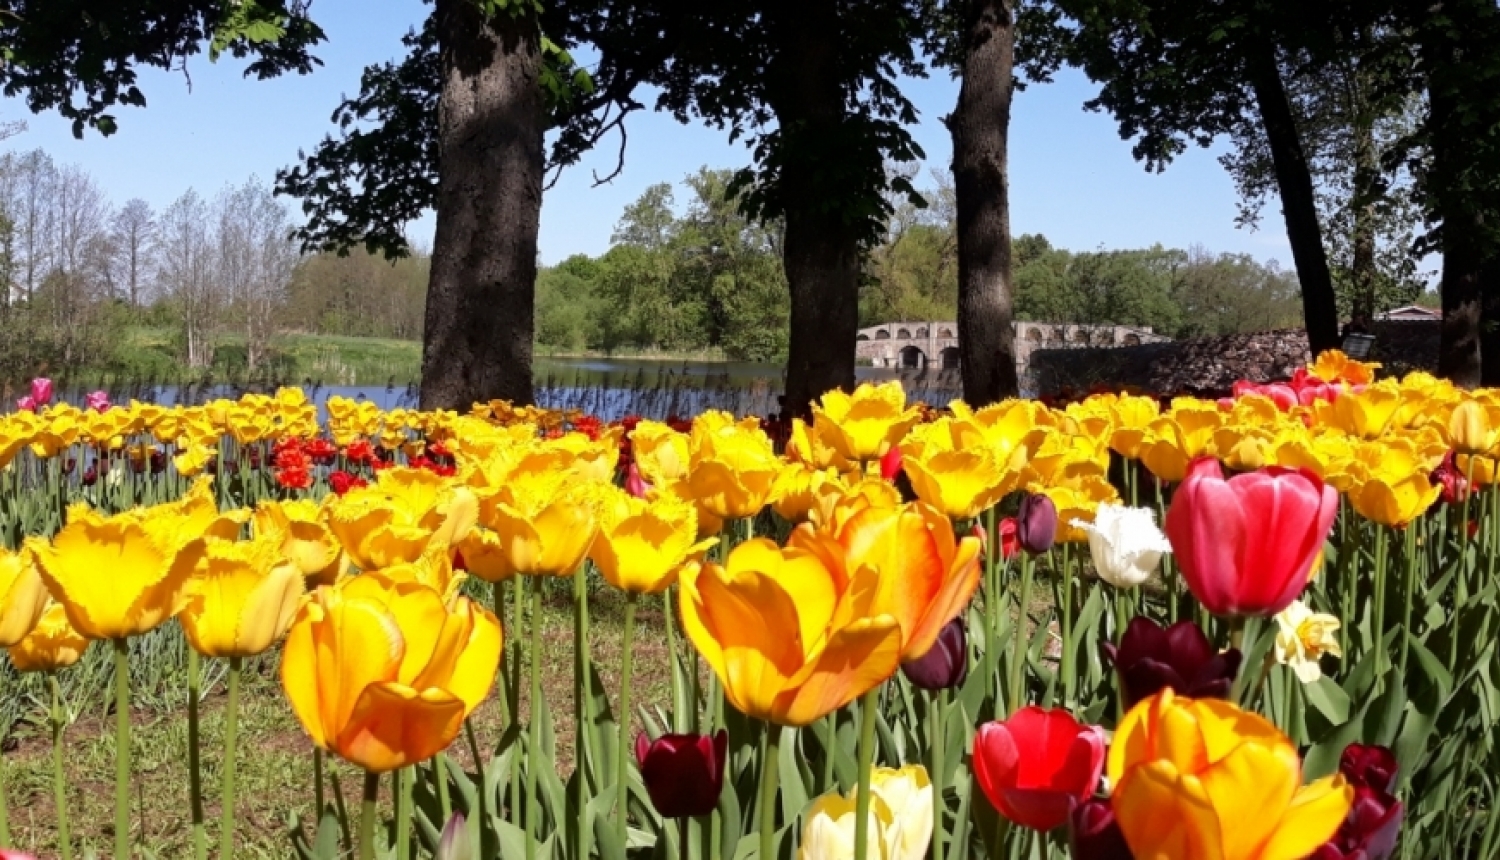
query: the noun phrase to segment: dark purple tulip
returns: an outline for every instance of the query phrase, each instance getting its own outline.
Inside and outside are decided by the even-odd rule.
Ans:
[[[1092,799],[1074,808],[1070,824],[1070,839],[1071,855],[1074,860],[1133,860],[1133,856],[1117,823],[1109,800]]]
[[[1050,498],[1044,494],[1035,493],[1026,495],[1022,498],[1016,518],[1017,524],[1017,535],[1020,546],[1033,555],[1043,553],[1052,548],[1056,537],[1058,518],[1056,507]]]
[[[1192,621],[1181,621],[1165,629],[1145,617],[1137,616],[1130,622],[1118,646],[1108,643],[1102,645],[1103,654],[1115,667],[1121,682],[1121,691],[1126,709],[1166,688],[1171,688],[1175,693],[1192,698],[1227,698],[1243,658],[1236,648],[1219,653],[1201,630]]]
[[[1404,818],[1404,805],[1382,790],[1358,785],[1354,802],[1346,819],[1332,839],[1313,854],[1310,860],[1388,860],[1393,855]]]
[[[968,658],[965,628],[960,618],[954,618],[942,628],[932,648],[922,656],[902,664],[902,672],[912,684],[922,689],[934,691],[956,688],[964,683],[968,670]]]
[[[666,734],[651,742],[643,733],[636,740],[636,754],[647,791],[658,814],[668,818],[683,818],[707,815],[716,808],[722,787],[727,749],[727,731],[721,730],[715,736]]]
[[[1392,751],[1384,746],[1350,743],[1341,755],[1339,770],[1355,786],[1364,786],[1388,793],[1394,786],[1398,768],[1398,764]]]

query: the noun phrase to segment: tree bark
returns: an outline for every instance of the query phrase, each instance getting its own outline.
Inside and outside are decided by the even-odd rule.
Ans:
[[[1470,206],[1471,201],[1456,180],[1463,156],[1461,126],[1454,115],[1456,107],[1447,91],[1441,87],[1429,90],[1429,108],[1431,167],[1442,223],[1440,236],[1443,260],[1440,288],[1443,314],[1438,361],[1438,375],[1463,388],[1472,388],[1481,384],[1483,373],[1480,334],[1487,241],[1483,215]]]
[[[503,10],[487,21],[473,0],[435,0],[443,78],[439,110],[439,181],[434,242],[425,318],[421,407],[466,410],[473,402],[498,398],[524,404],[532,402],[533,309],[544,164],[543,136],[546,126],[539,27],[534,13]]]
[[[824,159],[838,155],[812,142],[837,139],[845,118],[845,97],[837,63],[838,11],[832,0],[806,0],[781,17],[784,49],[774,62],[773,73],[779,83],[770,101],[785,139],[795,135],[798,143],[786,145],[778,190],[785,209],[784,266],[791,296],[785,415],[810,416],[812,402],[831,389],[853,388],[862,254],[858,226],[831,202],[839,190],[830,186]]]
[[[1371,86],[1364,68],[1355,70],[1355,104],[1353,196],[1353,217],[1351,269],[1352,290],[1351,319],[1363,319],[1367,324],[1373,320],[1377,310],[1376,217],[1376,201],[1380,193],[1378,186],[1380,171],[1372,118],[1367,96]]]
[[[1274,46],[1268,41],[1258,40],[1250,44],[1247,70],[1271,153],[1289,241],[1302,293],[1305,324],[1312,354],[1340,347],[1337,303],[1319,222],[1312,178],[1281,75]]]
[[[956,108],[947,121],[953,142],[953,166],[957,229],[959,358],[965,401],[976,407],[1019,395],[1013,319],[1012,254],[1008,192],[1008,133],[1013,85],[1014,21],[1009,0],[969,0],[965,24],[961,87]]]

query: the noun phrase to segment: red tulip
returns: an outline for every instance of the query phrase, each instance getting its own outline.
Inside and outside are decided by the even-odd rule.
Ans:
[[[1016,518],[1003,518],[998,527],[1002,559],[1012,559],[1020,549],[1020,544],[1018,534],[1018,524]]]
[[[727,732],[721,730],[714,736],[666,734],[651,742],[643,734],[637,736],[635,751],[642,777],[653,805],[659,814],[668,818],[680,818],[707,815],[716,808],[722,787],[728,738]]]
[[[1027,706],[1006,720],[982,724],[974,741],[974,773],[982,789],[998,811],[1013,822],[1045,833],[1067,822],[1075,807],[1095,794],[1105,761],[1106,741],[1099,727],[1081,725],[1067,710]]]
[[[39,377],[32,380],[30,386],[30,396],[36,408],[44,407],[51,403],[55,386],[50,378]]]
[[[1191,464],[1165,518],[1165,530],[1187,586],[1205,607],[1220,616],[1272,616],[1289,606],[1304,589],[1313,566],[1332,527],[1338,505],[1338,493],[1310,471],[1274,467],[1225,479],[1217,459],[1201,458]]]
[[[892,482],[902,473],[903,467],[902,453],[899,446],[893,445],[880,460],[881,475],[885,481]]]

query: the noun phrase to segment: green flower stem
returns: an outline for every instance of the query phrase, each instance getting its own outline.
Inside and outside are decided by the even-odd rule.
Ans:
[[[63,706],[60,688],[55,672],[48,675],[52,698],[51,716],[52,730],[52,752],[54,776],[54,792],[59,843],[61,860],[72,860],[73,855],[71,842],[67,795],[67,785],[64,772],[63,734],[67,721],[67,715]]]
[[[395,835],[398,860],[411,860],[411,820],[413,771],[409,766],[400,768],[393,772],[396,791],[395,795],[396,809],[395,815],[396,831]]]
[[[1062,548],[1062,584],[1061,591],[1062,613],[1061,629],[1062,645],[1060,666],[1063,686],[1063,700],[1066,707],[1074,707],[1075,673],[1073,647],[1072,544],[1064,544]]]
[[[437,789],[441,819],[445,827],[452,814],[451,800],[448,783],[446,759],[446,752],[438,752],[432,761]],[[482,781],[479,796],[482,800],[485,795]]]
[[[113,639],[114,655],[116,728],[115,860],[127,860],[131,855],[130,820],[131,757],[130,736],[130,701],[128,667],[129,648],[127,639]]]
[[[858,750],[858,781],[857,786],[854,855],[854,860],[868,860],[869,823],[871,773],[874,756],[876,715],[879,704],[879,686],[863,694],[859,711],[861,720]]]
[[[363,787],[359,836],[359,860],[374,860],[376,855],[375,842],[376,818],[376,807],[379,791],[379,773],[366,771]]]
[[[509,702],[510,686],[510,667],[507,653],[502,653],[499,669],[500,681],[496,686],[499,712],[509,715],[512,710]],[[492,586],[493,613],[504,628],[505,619],[505,598],[502,581],[496,581]],[[512,636],[517,635],[515,630],[503,630],[502,638],[508,645]]]
[[[509,649],[512,663],[509,678],[511,685],[509,725],[519,725],[522,657],[524,649],[521,645],[524,626],[524,595],[523,580],[514,578],[512,587],[513,593],[513,619],[512,628],[514,632],[516,647]],[[521,802],[520,755],[510,756],[510,766],[508,778],[509,790],[509,810],[512,817],[519,817]]]
[[[1022,551],[1021,579],[1013,649],[1011,659],[1009,681],[1005,705],[1008,713],[1014,713],[1020,709],[1024,689],[1023,685],[1027,648],[1026,625],[1032,585],[1034,562],[1030,554]]]
[[[932,860],[943,860],[944,818],[943,786],[945,777],[945,731],[947,703],[947,690],[939,690],[934,692],[929,701],[929,742],[931,749],[931,771],[929,775],[933,799]]]
[[[530,691],[527,746],[528,764],[525,780],[526,812],[526,835],[525,860],[535,860],[537,844],[540,837],[540,812],[537,793],[537,782],[539,770],[542,765],[537,734],[541,699],[540,666],[542,612],[542,581],[540,577],[531,577],[531,596],[532,608],[530,654]]]
[[[824,717],[827,733],[827,742],[823,760],[822,778],[819,788],[820,793],[834,790],[834,761],[836,753],[838,722],[839,711],[835,710]]]
[[[1417,585],[1417,553],[1415,524],[1409,524],[1405,530],[1405,551],[1403,560],[1405,565],[1404,604],[1402,626],[1402,641],[1399,660],[1399,675],[1406,678],[1406,670],[1408,663],[1411,642],[1414,634],[1411,628],[1412,620],[1414,595]]]
[[[223,771],[221,841],[220,860],[233,860],[234,854],[237,756],[237,735],[242,657],[230,657],[227,682],[228,690],[224,721],[224,742],[225,750]]]
[[[1378,689],[1385,690],[1385,686],[1380,680],[1388,667],[1389,657],[1385,653],[1383,638],[1385,629],[1384,622],[1386,595],[1386,578],[1389,534],[1386,527],[1376,523],[1374,527],[1375,535],[1375,578],[1374,589],[1373,626],[1375,657],[1375,674]]]
[[[574,631],[575,653],[574,703],[575,713],[574,723],[576,760],[580,777],[577,781],[577,810],[585,810],[590,800],[590,765],[595,761],[589,732],[591,716],[588,712],[590,699],[590,661],[589,636],[590,626],[586,572],[586,564],[580,564],[573,575],[575,603],[575,627]],[[586,824],[586,815],[578,814],[576,822],[575,842],[580,857],[589,857],[592,831]]]
[[[477,814],[470,814],[466,822],[472,833],[474,844],[479,847],[483,856],[486,849],[482,841],[486,832],[480,823],[487,817],[488,798],[487,779],[484,760],[480,753],[472,718],[465,718],[464,725],[466,738],[476,767],[477,785]],[[447,803],[447,782],[446,755],[440,752],[438,762],[442,767],[442,776],[439,783],[440,797],[440,804]],[[448,821],[449,813],[444,812],[444,822]]]
[[[760,847],[759,860],[775,860],[776,837],[776,802],[781,726],[767,722],[765,727],[766,731],[759,798],[760,810]]]
[[[676,640],[673,598],[673,590],[670,586],[663,593],[663,613],[668,660],[671,701],[673,709],[672,722],[672,731],[679,733],[685,731],[685,714],[676,706],[681,700],[681,686],[678,676],[679,663]]]
[[[627,833],[628,804],[627,783],[627,752],[630,748],[632,659],[632,646],[638,595],[628,591],[625,596],[624,625],[622,636],[621,696],[618,723],[619,738],[616,751],[615,774],[616,802],[616,831],[621,845],[625,844]]]
[[[324,763],[323,758],[324,754],[322,748],[315,746],[313,750],[313,761],[316,815],[318,821],[320,822],[324,813],[325,802],[324,785]]]
[[[187,665],[188,705],[188,756],[193,848],[195,860],[204,860],[207,856],[207,841],[202,797],[200,707],[201,693],[201,659],[196,650],[189,648]]]

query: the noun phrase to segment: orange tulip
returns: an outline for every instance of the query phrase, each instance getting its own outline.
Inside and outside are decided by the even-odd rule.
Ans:
[[[681,573],[681,610],[686,633],[719,678],[729,702],[746,715],[782,725],[804,726],[852,701],[889,678],[898,668],[902,644],[899,624],[891,614],[863,615],[855,604],[876,587],[874,567],[863,567],[847,577],[837,544],[804,528],[785,550],[765,538],[747,541],[731,552],[726,565],[689,563]]]

